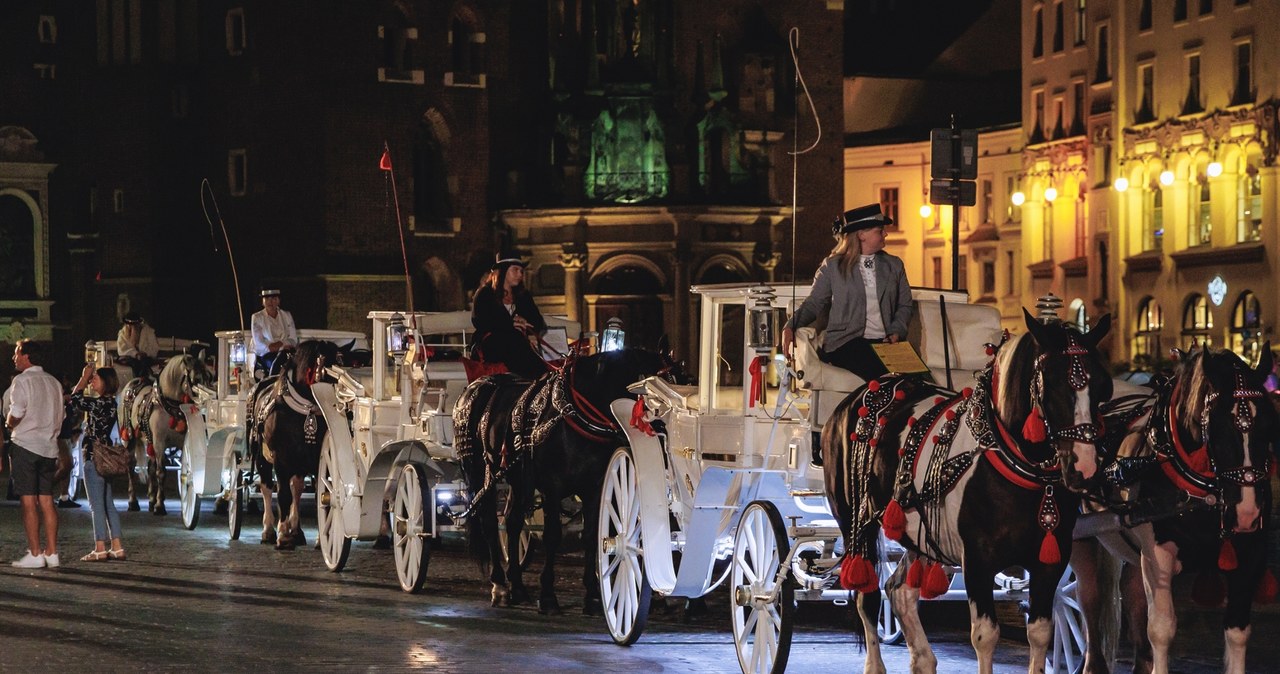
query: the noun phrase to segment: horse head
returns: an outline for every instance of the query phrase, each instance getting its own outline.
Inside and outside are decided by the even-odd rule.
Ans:
[[[1099,406],[1112,396],[1112,382],[1097,346],[1111,328],[1110,314],[1103,316],[1091,331],[1083,333],[1063,323],[1042,324],[1024,310],[1027,333],[1018,337],[1015,348],[1001,348],[996,360],[996,374],[1000,382],[998,409],[1001,422],[1030,446],[1027,458],[1044,467],[1057,467],[1061,472],[1063,484],[1073,491],[1082,491],[1098,472],[1098,444],[1101,438]]]
[[[1178,460],[1186,463],[1187,477],[1216,491],[1224,511],[1223,528],[1239,532],[1254,532],[1261,526],[1263,513],[1269,512],[1271,505],[1269,474],[1272,444],[1280,430],[1277,411],[1268,400],[1263,385],[1272,368],[1273,362],[1269,341],[1262,349],[1261,363],[1252,369],[1234,352],[1204,348],[1181,354],[1170,400],[1170,429]]]
[[[326,366],[339,364],[339,347],[331,342],[322,340],[307,340],[300,343],[284,368],[284,372],[296,386],[309,389],[312,384],[322,381],[333,383],[336,381],[326,372]]]
[[[159,384],[161,395],[171,400],[189,400],[193,398],[193,387],[197,385],[204,386],[211,386],[215,380],[214,374],[200,356],[188,353],[173,355],[166,362],[159,376]]]

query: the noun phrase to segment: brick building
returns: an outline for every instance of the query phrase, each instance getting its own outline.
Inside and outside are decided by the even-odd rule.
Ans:
[[[124,311],[139,311],[163,334],[202,338],[237,323],[236,291],[216,215],[220,211],[237,261],[244,318],[256,308],[259,284],[278,286],[300,325],[366,330],[365,311],[406,304],[395,205],[403,217],[416,309],[459,309],[498,249],[515,247],[531,260],[529,283],[547,312],[574,314],[590,329],[612,315],[625,314],[643,343],[667,332],[687,346],[691,283],[770,278],[791,267],[791,149],[798,116],[800,146],[814,139],[813,118],[796,85],[786,35],[800,28],[801,65],[817,113],[829,130],[840,128],[844,3],[836,1],[689,3],[666,0],[243,2],[220,0],[39,0],[1,9],[0,120],[0,226],[14,244],[3,251],[10,278],[0,280],[0,327],[53,340],[68,359],[87,338],[111,338]],[[806,279],[827,248],[823,224],[842,208],[840,134],[830,133],[798,163],[798,204],[816,217],[801,223],[796,275]],[[385,142],[395,169],[395,195],[379,161]]]

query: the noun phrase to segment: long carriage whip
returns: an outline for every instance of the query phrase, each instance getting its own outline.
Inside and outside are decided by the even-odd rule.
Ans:
[[[384,139],[384,150],[379,163],[379,168],[387,174],[391,196],[394,201],[395,210],[403,261],[406,286],[406,293],[408,308],[408,323],[412,326],[417,326],[414,317],[412,283],[407,258],[407,251],[402,217],[398,197],[398,191],[396,187],[395,175],[388,144]]]
[[[214,251],[217,252],[217,244],[212,221],[205,199],[206,193],[213,204],[214,211],[223,236],[225,246],[232,273],[238,312],[237,313],[241,334],[244,332],[243,309],[237,270],[227,230],[210,183],[207,177],[201,181],[201,204],[204,216],[210,228],[210,236]]]
[[[799,27],[792,27],[789,32],[789,43],[790,53],[795,69],[795,82],[804,94],[814,118],[817,132],[813,143],[802,150],[798,150],[799,116],[798,94],[796,107],[797,113],[793,120],[793,149],[788,153],[792,158],[792,184],[791,265],[791,312],[796,312],[796,248],[798,193],[798,157],[817,148],[822,136],[821,121],[802,74],[797,54],[799,42]]]

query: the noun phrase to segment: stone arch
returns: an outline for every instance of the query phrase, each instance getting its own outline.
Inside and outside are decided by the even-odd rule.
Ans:
[[[11,297],[45,297],[48,289],[44,287],[44,271],[45,263],[43,251],[44,229],[44,214],[38,202],[26,191],[14,188],[2,188],[0,192],[0,295]],[[13,223],[4,222],[12,216]],[[9,207],[3,204],[11,199]]]
[[[436,107],[426,109],[419,119],[414,132],[413,161],[413,176],[414,212],[417,225],[426,229],[451,230],[452,226],[454,194],[451,188],[449,159],[452,134],[446,114]]]
[[[608,276],[628,268],[647,271],[657,283],[660,292],[668,286],[668,279],[667,275],[658,264],[646,257],[635,254],[624,253],[612,256],[601,261],[591,275],[588,285],[592,292],[601,292],[600,288]]]
[[[712,254],[699,265],[693,276],[695,284],[720,283],[752,280],[753,276],[747,264],[737,256],[727,253]]]

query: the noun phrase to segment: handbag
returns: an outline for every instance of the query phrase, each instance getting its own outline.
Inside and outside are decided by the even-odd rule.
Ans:
[[[97,473],[104,478],[111,478],[123,475],[129,471],[130,453],[127,447],[122,444],[110,444],[94,437],[93,442],[93,460]]]

